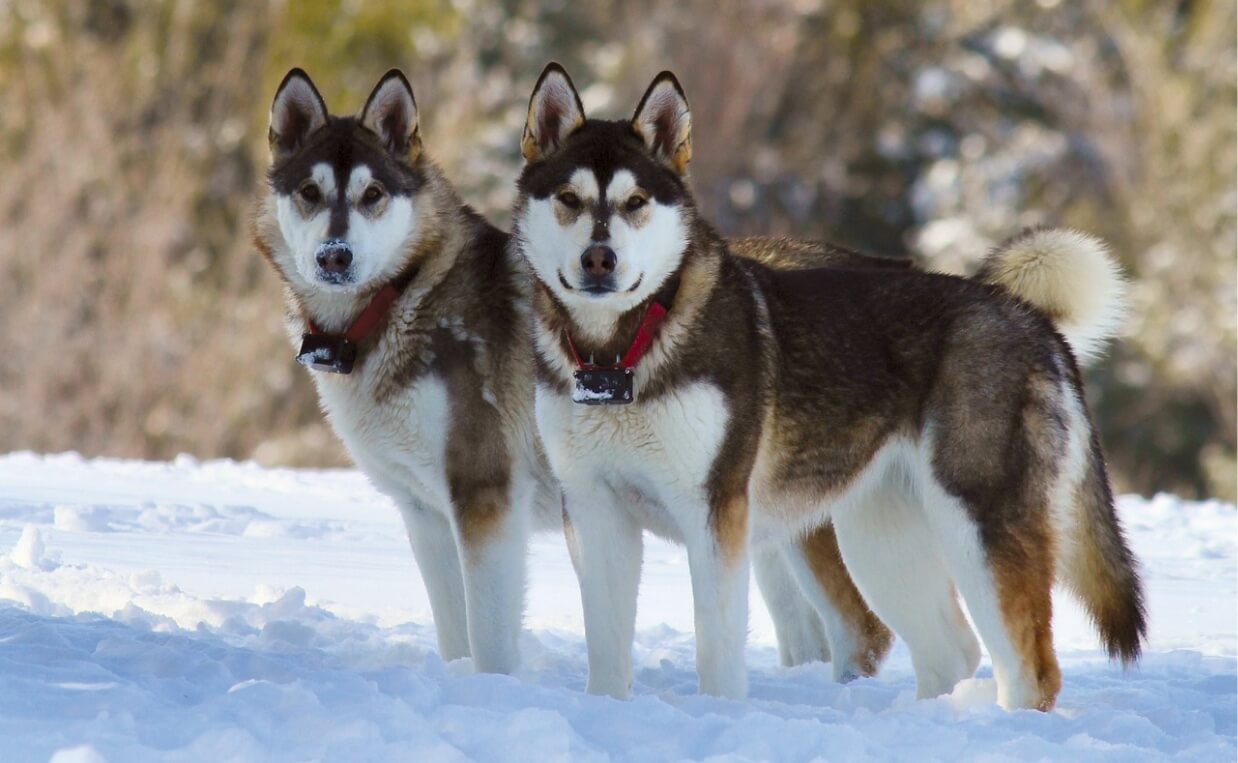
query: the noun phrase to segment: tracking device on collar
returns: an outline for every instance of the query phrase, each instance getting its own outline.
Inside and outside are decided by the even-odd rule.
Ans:
[[[572,395],[573,402],[588,405],[607,405],[628,404],[634,401],[634,372],[633,368],[615,367],[593,367],[579,369],[574,372],[575,384]]]
[[[314,370],[348,375],[353,370],[357,354],[357,345],[345,336],[307,333],[303,337],[301,348],[296,357],[297,362]]]
[[[401,295],[416,275],[418,268],[412,268],[394,281],[383,286],[375,295],[345,332],[341,334],[329,334],[324,332],[311,320],[307,320],[309,331],[303,334],[301,347],[296,356],[297,362],[314,370],[348,375],[353,371],[358,354],[358,345],[374,334],[386,317],[391,306]]]

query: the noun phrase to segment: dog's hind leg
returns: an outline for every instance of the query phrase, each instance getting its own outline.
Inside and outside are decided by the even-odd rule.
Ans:
[[[754,575],[776,631],[781,665],[790,667],[815,661],[829,662],[830,652],[821,617],[800,589],[799,585],[792,575],[780,544],[769,543],[752,549],[752,556]]]
[[[415,559],[427,591],[434,620],[441,658],[448,661],[470,656],[463,578],[454,535],[448,518],[439,512],[421,505],[410,498],[398,503],[406,528]]]
[[[920,508],[895,489],[878,489],[868,501],[835,513],[833,520],[843,558],[866,602],[908,645],[917,679],[917,697],[928,698],[950,692],[958,681],[972,676],[980,660],[980,647],[960,607],[946,565]]]
[[[529,531],[527,514],[509,501],[505,491],[486,489],[467,494],[458,504],[456,527],[462,560],[470,646],[475,668],[478,672],[512,673],[519,665],[519,640],[522,624],[525,594],[527,544]]]
[[[989,653],[998,690],[997,704],[1006,709],[1029,708],[1051,710],[1061,685],[1061,675],[1053,648],[1051,628],[1053,565],[1047,532],[1033,521],[1033,511],[1022,512],[1018,526],[996,526],[983,531],[961,500],[948,493],[930,477],[923,484],[926,515],[934,536]]]
[[[788,550],[787,560],[804,593],[821,617],[829,643],[834,680],[842,682],[875,674],[880,663],[892,645],[892,635],[865,602],[842,559],[833,526],[827,524],[815,529]]]
[[[998,691],[998,704],[1005,708],[1052,709],[1060,688],[1061,676],[1052,641],[1052,590],[1057,552],[1052,535],[1053,498],[1064,476],[1081,474],[1087,449],[1072,445],[1071,417],[1060,381],[1050,368],[1002,386],[1000,378],[987,385],[946,384],[920,441],[915,477],[928,523],[991,658]],[[976,354],[969,346],[966,353],[969,363]]]

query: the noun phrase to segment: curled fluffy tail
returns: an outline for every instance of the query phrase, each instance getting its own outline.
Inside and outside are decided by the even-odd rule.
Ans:
[[[1125,311],[1126,282],[1117,263],[1110,255],[1104,242],[1092,236],[1069,229],[1038,228],[1026,231],[1004,242],[987,255],[976,277],[980,281],[1001,286],[1046,313],[1069,344],[1080,363],[1084,364],[1101,356],[1108,340],[1116,333]]]

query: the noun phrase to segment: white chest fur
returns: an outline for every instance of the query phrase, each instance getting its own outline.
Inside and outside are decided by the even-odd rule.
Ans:
[[[602,485],[616,492],[622,507],[638,514],[642,525],[662,535],[678,537],[676,512],[679,507],[696,509],[704,499],[708,476],[724,437],[728,415],[724,396],[716,386],[706,383],[694,383],[650,402],[621,406],[590,406],[574,403],[569,396],[538,387],[536,419],[551,467],[562,482],[579,485],[584,491]]]
[[[427,375],[380,403],[375,398],[372,380],[364,376],[338,377],[315,372],[315,380],[323,406],[336,432],[360,467],[382,491],[395,495],[402,491],[426,505],[445,510],[451,505],[446,474],[446,448],[450,422],[450,400],[445,384],[437,376]]]

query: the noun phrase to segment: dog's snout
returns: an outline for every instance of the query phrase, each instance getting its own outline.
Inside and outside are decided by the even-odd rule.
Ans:
[[[351,248],[345,241],[329,241],[320,246],[316,254],[317,265],[326,273],[339,274],[346,272],[352,263],[353,255]]]
[[[615,269],[617,262],[616,254],[611,247],[603,245],[593,245],[586,249],[581,257],[582,268],[587,275],[593,278],[603,278],[610,275]]]

